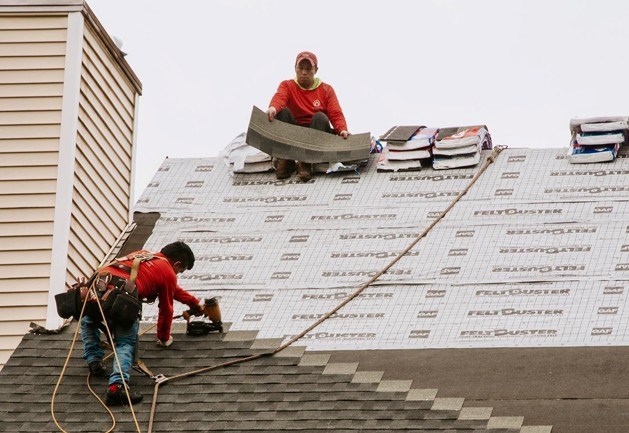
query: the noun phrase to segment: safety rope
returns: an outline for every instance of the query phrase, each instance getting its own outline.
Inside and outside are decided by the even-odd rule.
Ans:
[[[269,356],[276,354],[290,346],[317,327],[343,307],[353,300],[398,262],[403,257],[423,238],[443,219],[458,202],[471,188],[480,177],[495,160],[496,158],[507,146],[496,146],[481,168],[474,176],[465,188],[459,193],[445,210],[421,233],[397,256],[371,278],[356,289],[352,294],[306,329],[272,351],[256,354],[215,365],[198,369],[169,377],[161,376],[155,382],[148,429],[147,433],[152,433],[152,429],[159,390],[159,386],[164,383],[171,382],[195,375],[200,373],[207,372]]]

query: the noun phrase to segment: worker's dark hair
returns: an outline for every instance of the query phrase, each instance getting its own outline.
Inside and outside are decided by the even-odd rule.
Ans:
[[[185,243],[181,241],[177,241],[167,245],[162,248],[160,252],[166,256],[169,260],[174,261],[179,261],[185,269],[192,270],[195,260],[194,254],[189,246]]]

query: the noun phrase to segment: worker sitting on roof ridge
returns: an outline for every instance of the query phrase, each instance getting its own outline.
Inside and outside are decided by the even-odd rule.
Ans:
[[[105,266],[97,271],[96,283],[102,278],[106,278],[106,284],[110,285],[122,280],[124,286],[136,272],[135,285],[132,289],[137,298],[151,302],[158,298],[157,345],[166,348],[172,344],[173,338],[170,332],[173,318],[174,300],[188,305],[193,313],[201,314],[202,310],[199,300],[178,285],[177,275],[194,266],[195,257],[189,246],[183,242],[178,241],[164,246],[159,253],[153,253],[143,250],[134,252]],[[137,314],[129,319],[116,319],[112,313],[106,320],[113,335],[116,352],[121,365],[121,373],[115,360],[106,393],[106,405],[127,405],[127,398],[122,379],[128,385],[137,342],[139,323]],[[100,335],[102,327],[102,317],[97,305],[92,304],[81,320],[81,333],[85,348],[83,357],[87,361],[90,372],[96,376],[104,377],[107,373],[102,360],[104,355],[100,342]],[[127,388],[132,404],[142,401],[142,395]],[[137,259],[136,270],[132,269]],[[107,303],[104,299],[103,306]]]
[[[266,112],[270,121],[277,119],[284,122],[316,129],[341,136],[346,139],[349,135],[346,121],[334,90],[332,86],[314,77],[318,70],[318,64],[317,57],[312,52],[304,51],[297,55],[295,66],[296,78],[282,81],[272,99]],[[282,159],[276,159],[276,179],[287,179],[295,168],[295,161]],[[306,182],[312,178],[312,164],[296,161],[297,174],[301,181]]]

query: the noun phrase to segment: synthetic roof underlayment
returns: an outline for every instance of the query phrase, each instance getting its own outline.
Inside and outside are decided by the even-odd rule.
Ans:
[[[613,163],[576,166],[568,163],[565,149],[508,149],[502,152],[459,203],[394,267],[358,297],[300,341],[310,350],[431,348],[538,347],[622,345],[629,343],[627,300],[629,272],[629,160],[622,155]],[[190,244],[198,258],[193,269],[180,275],[180,284],[200,297],[220,296],[223,315],[235,330],[258,330],[260,338],[286,338],[295,335],[339,303],[398,254],[445,209],[481,167],[491,151],[484,151],[479,166],[457,170],[377,173],[373,157],[360,173],[319,175],[303,185],[296,177],[278,182],[272,173],[231,175],[221,158],[166,159],[139,201],[135,211],[162,213],[145,248],[156,249],[178,238]],[[145,319],[155,320],[157,305],[145,307]]]

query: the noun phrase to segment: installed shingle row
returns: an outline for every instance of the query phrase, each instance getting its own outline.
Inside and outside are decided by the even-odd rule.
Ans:
[[[523,418],[491,418],[491,408],[466,408],[462,398],[438,398],[436,390],[413,388],[412,380],[383,380],[383,372],[361,371],[358,363],[329,363],[329,355],[304,353],[303,348],[291,347],[285,352],[160,385],[153,431],[294,432],[378,432],[401,431],[405,432],[550,433],[549,427],[535,429],[522,427]],[[27,335],[0,375],[0,432],[21,431],[57,432],[50,414],[50,399],[70,344],[71,332],[56,335]],[[267,352],[282,343],[275,339],[255,339],[255,332],[231,332],[194,338],[183,334],[175,336],[175,343],[169,350],[154,346],[154,333],[142,337],[140,357],[153,373],[170,376],[257,353]],[[88,390],[85,383],[87,372],[79,347],[74,353],[55,403],[57,418],[67,431],[106,431],[112,425],[108,415]],[[145,401],[134,408],[142,431],[147,429],[154,383],[150,378],[134,371],[131,382],[132,388],[145,394]],[[117,420],[116,432],[137,432],[128,409],[116,408],[114,412]],[[103,394],[107,379],[93,378],[92,383],[97,393]]]

